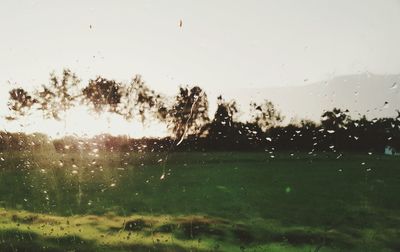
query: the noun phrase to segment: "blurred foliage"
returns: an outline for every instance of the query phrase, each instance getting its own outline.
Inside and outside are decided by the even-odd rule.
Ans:
[[[145,124],[157,120],[166,124],[171,136],[161,139],[148,139],[134,140],[122,137],[103,135],[86,141],[99,143],[99,148],[112,149],[141,150],[163,150],[169,146],[179,145],[176,150],[262,150],[270,152],[278,150],[300,150],[312,153],[316,151],[337,151],[344,150],[365,151],[365,150],[382,152],[387,145],[400,149],[400,110],[395,118],[376,118],[369,120],[364,116],[358,119],[350,118],[348,110],[337,108],[322,113],[321,122],[315,122],[305,119],[293,120],[287,125],[283,124],[284,117],[276,106],[269,99],[259,103],[251,102],[249,111],[250,119],[244,122],[238,119],[239,109],[235,100],[225,101],[220,95],[217,100],[217,109],[211,121],[209,117],[209,104],[207,96],[200,86],[180,87],[177,96],[167,97],[150,88],[144,81],[140,75],[136,75],[129,83],[121,83],[101,77],[89,81],[83,88],[81,82],[71,70],[65,69],[59,78],[52,72],[49,85],[43,85],[42,90],[29,93],[21,87],[11,90],[8,104],[11,114],[7,119],[11,120],[19,117],[28,116],[33,108],[42,111],[45,118],[60,120],[65,113],[79,102],[86,105],[97,113],[115,113],[128,120],[138,120]],[[84,149],[86,145],[76,138],[66,138],[53,141],[55,148],[60,151]],[[9,141],[20,142],[24,135],[2,133]],[[22,144],[7,145],[3,140],[3,148],[23,148]]]
[[[264,102],[260,104],[254,102],[250,103],[251,109],[252,122],[257,124],[263,131],[267,130],[269,128],[274,127],[280,124],[284,119],[284,117],[271,101],[265,100]]]
[[[78,90],[78,86],[80,82],[77,76],[68,69],[64,69],[61,77],[57,77],[55,73],[50,73],[50,81],[48,85],[43,85],[41,91],[37,91],[35,96],[38,101],[39,106],[38,109],[41,110],[45,118],[53,118],[60,121],[62,117],[65,116],[66,111],[75,106],[75,103],[81,95]]]
[[[32,98],[32,97],[28,92],[21,88],[16,88],[9,91],[9,96],[10,96],[8,104],[9,108],[16,115],[12,116],[8,116],[7,119],[10,120],[14,120],[16,116],[25,116],[29,111],[34,104],[38,102],[36,99]]]
[[[143,123],[149,118],[154,118],[162,120],[165,118],[165,114],[164,99],[161,94],[157,93],[153,90],[145,83],[140,75],[136,75],[130,82],[129,84],[125,86],[122,92],[121,104],[119,112],[124,118],[129,120],[137,118]]]
[[[171,132],[173,137],[180,140],[184,138],[189,135],[197,134],[205,124],[209,121],[208,112],[208,101],[206,93],[198,86],[191,87],[193,88],[185,87],[180,87],[178,95],[176,96],[172,106],[168,111],[166,116],[168,127]]]
[[[121,91],[121,84],[113,80],[108,80],[104,78],[99,76],[94,80],[89,80],[89,84],[82,91],[83,97],[83,101],[92,108],[92,109],[98,113],[106,111],[111,112],[116,112],[122,96]]]

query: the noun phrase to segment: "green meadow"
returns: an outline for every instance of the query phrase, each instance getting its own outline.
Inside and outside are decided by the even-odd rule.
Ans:
[[[51,150],[31,152],[4,152],[0,154],[0,251],[400,251],[400,156],[391,157],[378,154],[336,153],[277,153],[273,154],[249,152],[211,152],[137,153],[90,151],[59,153]]]

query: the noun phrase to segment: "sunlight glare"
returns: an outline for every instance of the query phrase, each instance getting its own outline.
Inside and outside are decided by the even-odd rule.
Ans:
[[[120,116],[109,113],[96,114],[87,110],[85,107],[80,105],[67,112],[66,120],[59,121],[47,119],[43,119],[40,113],[36,112],[30,117],[23,118],[7,123],[5,130],[12,132],[23,131],[29,133],[37,132],[44,133],[53,138],[58,138],[67,135],[72,135],[84,137],[90,137],[101,134],[124,135],[135,138],[148,137],[162,137],[167,135],[166,125],[159,122],[154,122],[142,124],[140,121],[133,120],[131,121],[127,121]]]

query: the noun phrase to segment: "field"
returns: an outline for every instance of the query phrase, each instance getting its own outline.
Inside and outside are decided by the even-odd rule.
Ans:
[[[80,152],[61,154],[53,151],[21,152],[4,152],[0,154],[0,251],[400,251],[400,157],[348,153],[332,154],[278,153],[273,157],[266,153],[238,153],[226,152],[204,153],[108,153],[95,150],[91,152]]]

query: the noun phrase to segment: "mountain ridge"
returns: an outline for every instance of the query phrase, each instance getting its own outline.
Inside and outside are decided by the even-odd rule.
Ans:
[[[400,74],[381,75],[365,73],[363,74],[356,74],[337,76],[329,80],[316,82],[305,85],[277,87],[257,88],[241,88],[233,90],[225,90],[225,97],[229,99],[237,97],[242,97],[236,99],[245,112],[248,108],[248,104],[252,101],[260,102],[265,99],[271,100],[282,112],[286,117],[293,118],[306,118],[314,120],[319,120],[322,113],[335,107],[350,110],[350,115],[356,118],[365,115],[369,118],[382,117],[392,117],[397,115],[396,110],[400,109]]]

